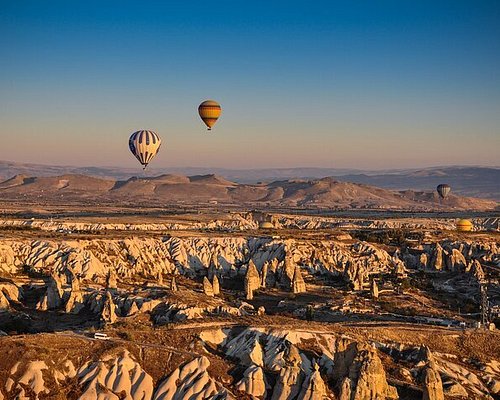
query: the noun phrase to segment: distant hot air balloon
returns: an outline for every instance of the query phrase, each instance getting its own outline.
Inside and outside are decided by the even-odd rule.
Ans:
[[[460,219],[456,224],[456,229],[459,231],[465,232],[472,231],[473,229],[473,224],[470,220],[464,219]]]
[[[263,230],[269,229],[273,229],[274,227],[274,226],[271,222],[267,221],[266,221],[259,223],[259,229],[265,229]]]
[[[216,101],[210,100],[206,100],[199,105],[198,110],[200,116],[203,121],[207,126],[209,131],[213,127],[220,115],[222,110],[220,105]]]
[[[451,190],[451,187],[447,184],[439,184],[436,189],[440,197],[444,199],[447,197]]]
[[[145,169],[154,156],[158,153],[161,145],[161,140],[159,136],[155,132],[146,130],[140,130],[135,132],[130,136],[129,141],[129,148],[132,153],[144,167],[143,169]]]

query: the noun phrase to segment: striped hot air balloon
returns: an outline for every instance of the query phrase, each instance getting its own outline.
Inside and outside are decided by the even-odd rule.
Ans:
[[[451,190],[451,187],[447,184],[439,184],[436,189],[440,197],[444,199],[447,197]]]
[[[220,104],[213,100],[206,100],[199,105],[198,110],[200,116],[203,121],[207,126],[210,131],[213,126],[217,120],[220,116],[222,110]]]
[[[459,231],[465,232],[472,231],[473,229],[473,224],[470,220],[464,219],[460,219],[456,224],[456,229]]]
[[[161,140],[158,134],[152,131],[146,130],[140,130],[135,132],[130,136],[129,141],[129,148],[132,153],[144,167],[145,169],[154,156],[158,153],[161,145]]]

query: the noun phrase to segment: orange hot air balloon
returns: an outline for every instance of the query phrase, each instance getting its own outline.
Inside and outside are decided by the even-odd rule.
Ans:
[[[221,114],[222,110],[220,104],[213,100],[206,100],[199,105],[198,110],[200,116],[203,121],[207,126],[209,131],[212,128]]]
[[[456,224],[456,229],[459,231],[465,232],[472,231],[473,229],[473,224],[470,220],[464,219],[460,219]]]

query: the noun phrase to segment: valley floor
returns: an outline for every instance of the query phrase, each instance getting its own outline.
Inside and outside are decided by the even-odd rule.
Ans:
[[[150,209],[143,214],[122,210],[36,207],[25,209],[10,204],[0,220],[0,399],[135,399],[148,400],[239,399],[306,400],[319,399],[495,399],[500,397],[500,319],[500,247],[497,215],[474,215],[475,232],[463,233],[454,231],[454,217],[446,214],[426,215],[361,214],[323,215],[251,212],[238,210],[203,211],[186,209],[179,213]],[[272,223],[271,229],[260,229],[262,218]]]

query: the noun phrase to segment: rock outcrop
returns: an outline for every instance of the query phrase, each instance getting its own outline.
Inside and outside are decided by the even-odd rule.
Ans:
[[[81,291],[72,289],[70,293],[69,297],[65,305],[65,312],[68,313],[72,313],[77,314],[83,309],[85,305],[84,303],[84,299]]]
[[[295,345],[289,342],[286,342],[287,347],[283,359],[283,364],[273,390],[272,400],[284,400],[297,397],[301,390],[304,376],[304,375],[300,367],[302,362],[299,352]]]
[[[373,279],[371,283],[371,287],[370,291],[371,293],[371,297],[375,300],[377,300],[379,296],[379,289],[377,283],[375,279]]]
[[[79,399],[83,400],[106,399],[120,399],[122,393],[126,393],[128,399],[151,399],[154,388],[152,377],[142,369],[141,365],[126,350],[116,357],[110,355],[97,362],[89,362],[83,365],[77,372],[77,377],[81,386],[86,388],[84,392]]]
[[[216,297],[217,296],[220,294],[220,287],[219,280],[215,274],[212,281],[212,285],[213,293]]]
[[[214,292],[212,284],[210,282],[207,277],[204,277],[203,280],[203,291],[205,294],[206,295],[212,297],[214,296]]]
[[[348,374],[343,380],[341,384],[340,397],[341,400],[374,400],[399,399],[396,389],[387,383],[386,375],[381,361],[375,349],[369,346],[360,346],[349,368]]]
[[[107,289],[116,289],[117,287],[117,278],[116,273],[114,269],[110,269],[108,273],[106,281],[106,285]]]
[[[92,352],[82,357],[82,352],[64,344],[65,351],[57,355],[57,363],[33,357],[47,357],[47,352],[27,351],[5,371],[6,381],[0,383],[0,389],[7,398],[27,399],[32,398],[55,398],[56,394],[66,395],[69,391],[78,391],[83,399],[181,400],[204,399],[214,400],[252,397],[264,399],[324,400],[335,398],[343,400],[386,400],[399,398],[397,392],[387,381],[386,367],[394,374],[394,361],[404,361],[407,367],[398,379],[406,381],[409,386],[416,385],[423,389],[425,399],[443,399],[443,393],[453,398],[494,398],[498,390],[500,363],[493,361],[484,364],[481,371],[467,369],[455,356],[431,352],[429,348],[393,343],[388,344],[376,343],[380,350],[366,342],[355,341],[345,336],[323,332],[284,329],[248,328],[243,330],[239,327],[203,331],[199,336],[205,348],[197,348],[187,343],[189,350],[153,345],[149,351],[138,351],[141,361],[117,342],[110,346],[101,346],[96,342],[92,346],[105,352],[97,355]],[[167,355],[168,361],[160,359],[155,368],[145,368],[143,362],[147,362],[148,353],[157,357],[157,352]],[[240,365],[237,380],[233,382],[225,372],[232,369],[235,364]],[[80,337],[67,337],[62,340],[82,344]],[[158,375],[166,364],[170,370],[166,376]],[[53,338],[59,342],[62,338],[54,333]],[[40,345],[33,340],[34,350]],[[10,351],[0,347],[2,354]],[[421,381],[415,379],[420,371]],[[231,364],[224,364],[225,360],[231,360]],[[194,354],[200,352],[206,355]]]
[[[306,285],[301,272],[299,266],[295,266],[295,268],[292,280],[292,290],[294,294],[302,293],[306,292]]]
[[[303,376],[299,367],[295,365],[286,365],[281,369],[276,383],[274,387],[272,396],[270,400],[283,400],[292,399],[297,397],[300,391],[302,386]]]
[[[23,296],[23,291],[22,287],[10,282],[0,282],[0,292],[10,301],[14,302],[18,302],[22,300]]]
[[[71,290],[68,298],[65,304],[65,311],[68,313],[73,313],[77,314],[83,309],[84,305],[84,299],[83,294],[80,288],[80,284],[78,279],[71,269],[69,270],[70,274],[71,286]]]
[[[57,309],[61,307],[63,302],[63,293],[62,284],[60,276],[56,273],[52,273],[46,280],[46,291],[44,295],[40,300],[37,305],[37,309],[42,310],[50,310]]]
[[[170,285],[170,290],[174,292],[177,292],[178,290],[177,284],[175,279],[175,275],[174,277],[172,277]]]
[[[458,249],[454,248],[453,248],[449,257],[448,265],[448,269],[452,271],[461,272],[465,272],[466,266],[467,266],[467,262],[464,256]]]
[[[267,391],[267,386],[264,373],[263,368],[257,365],[253,364],[246,369],[241,380],[236,384],[236,388],[240,391],[246,393],[251,396],[265,398]]]
[[[442,381],[435,362],[431,360],[424,369],[423,374],[423,386],[424,384],[423,393],[423,400],[444,400],[444,397]]]
[[[478,260],[474,260],[472,263],[470,270],[470,274],[479,282],[483,281],[485,278],[484,270],[483,269],[480,262]]]
[[[249,300],[253,299],[253,292],[260,288],[261,281],[259,273],[253,261],[250,261],[245,277],[244,283],[246,299]]]
[[[58,281],[57,274],[66,274],[69,269],[82,281],[102,281],[108,278],[108,287],[115,288],[115,281],[141,276],[156,280],[160,274],[172,275],[179,273],[188,277],[209,276],[210,271],[220,279],[226,277],[233,278],[248,271],[263,271],[259,276],[259,286],[274,287],[278,283],[284,288],[291,290],[296,265],[300,265],[302,274],[306,270],[310,273],[341,275],[359,291],[367,286],[370,275],[384,273],[404,273],[405,263],[434,270],[453,268],[457,274],[467,268],[471,269],[473,261],[494,262],[500,251],[494,241],[464,243],[444,241],[424,246],[418,254],[396,253],[392,256],[375,245],[364,242],[344,243],[332,239],[316,243],[292,239],[285,240],[264,238],[220,237],[205,239],[173,236],[164,240],[153,238],[134,238],[119,240],[96,239],[66,242],[52,241],[10,240],[0,243],[8,270],[16,270],[22,266],[49,276],[52,270],[53,277],[47,279],[47,286]],[[53,307],[57,300],[47,299],[48,307]],[[254,290],[258,287],[252,283]]]
[[[439,270],[443,269],[444,265],[443,256],[443,249],[439,243],[437,243],[434,249],[431,260],[431,264],[433,268],[434,269],[439,271]]]
[[[314,367],[314,371],[305,379],[300,393],[297,399],[304,400],[322,400],[327,398],[327,394],[326,385],[319,371],[319,366],[315,362]]]
[[[115,305],[111,294],[110,291],[106,291],[105,299],[101,314],[101,318],[104,323],[108,323],[112,324],[112,323],[116,322],[117,318],[116,309],[116,305]]]
[[[216,399],[216,395],[224,396],[228,393],[223,389],[218,389],[214,379],[210,377],[207,370],[210,365],[210,361],[206,357],[202,356],[191,361],[180,367],[173,372],[164,380],[160,383],[153,396],[153,400],[168,400],[177,399],[181,400],[196,399]]]
[[[0,310],[4,309],[4,310],[9,308],[10,306],[10,304],[7,298],[1,290],[0,293]]]

